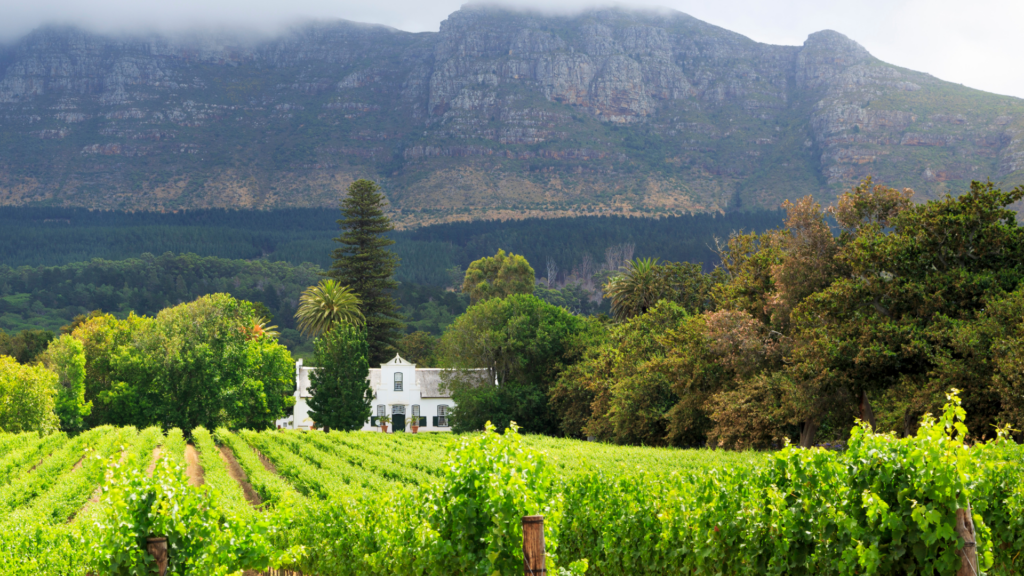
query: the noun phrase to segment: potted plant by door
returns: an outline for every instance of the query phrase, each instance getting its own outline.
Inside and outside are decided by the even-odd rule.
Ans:
[[[378,418],[378,420],[380,423],[382,432],[386,434],[388,426],[391,422],[391,418],[385,415]]]
[[[418,432],[420,417],[414,415],[410,420],[410,427],[413,434]]]

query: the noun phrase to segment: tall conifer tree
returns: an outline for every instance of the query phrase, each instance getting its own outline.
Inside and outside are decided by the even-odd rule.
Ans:
[[[403,325],[392,291],[398,286],[392,275],[398,265],[398,257],[386,248],[395,242],[385,235],[394,227],[384,212],[387,202],[378,185],[370,180],[360,179],[349,185],[348,195],[341,203],[342,219],[337,221],[343,233],[334,240],[342,245],[332,253],[333,263],[328,275],[335,278],[359,295],[366,324],[370,366],[378,365],[389,360],[396,352],[396,345]]]

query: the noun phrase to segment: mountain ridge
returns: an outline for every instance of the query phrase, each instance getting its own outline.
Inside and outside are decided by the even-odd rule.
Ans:
[[[812,33],[801,47],[764,44],[681,13],[608,9],[554,16],[476,5],[454,12],[434,32],[416,33],[346,21],[308,23],[273,38],[246,43],[229,37],[104,36],[68,28],[43,28],[0,50],[0,205],[51,205],[160,210],[211,207],[334,206],[352,178],[369,177],[381,181],[400,227],[462,219],[595,214],[659,215],[779,206],[780,201],[811,193],[825,203],[866,174],[892,186],[915,188],[921,200],[965,189],[969,180],[989,178],[1006,186],[1024,182],[1024,100],[977,91],[881,62],[850,38],[831,30]]]

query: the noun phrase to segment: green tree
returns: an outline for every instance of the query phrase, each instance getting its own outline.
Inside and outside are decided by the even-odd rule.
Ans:
[[[12,336],[0,329],[0,355],[7,355],[16,359],[19,363],[26,364],[36,361],[41,354],[46,350],[48,344],[55,337],[52,332],[45,330],[23,330]]]
[[[59,421],[54,411],[58,376],[54,373],[41,366],[29,366],[20,364],[11,356],[0,356],[0,431],[12,433],[35,431],[46,433],[54,430],[59,426]]]
[[[432,366],[436,363],[435,358],[435,353],[438,343],[438,338],[428,332],[422,331],[416,331],[402,337],[398,346],[401,356],[408,361],[421,366]]]
[[[595,436],[601,439],[620,443],[654,445],[694,445],[703,443],[707,429],[707,418],[698,416],[695,422],[687,422],[671,433],[672,414],[680,399],[673,391],[674,380],[660,365],[670,350],[661,337],[675,330],[688,331],[689,326],[701,324],[698,316],[690,316],[683,307],[668,301],[661,301],[647,312],[612,326],[610,330],[601,329],[598,337],[592,336],[581,360],[564,370],[550,393],[552,405],[561,417],[562,430],[572,436]]]
[[[999,308],[995,304],[1020,287],[1024,277],[1024,231],[1010,206],[1024,197],[1024,187],[1005,193],[991,184],[974,182],[966,194],[915,205],[895,190],[878,187],[849,193],[842,201],[836,218],[843,229],[836,258],[841,274],[826,287],[806,297],[792,312],[794,346],[786,371],[798,388],[796,409],[807,421],[824,420],[844,409],[867,420],[874,418],[886,429],[910,434],[923,412],[934,412],[942,405],[945,389],[961,387],[971,430],[990,430],[1001,410],[999,393],[993,388],[989,338],[980,333],[985,316]],[[877,401],[879,410],[872,409],[868,399]]]
[[[960,330],[954,342],[958,343],[957,356],[963,375],[975,382],[985,378],[990,367],[992,371],[992,388],[998,396],[1000,412],[998,419],[1001,424],[1011,424],[1019,442],[1024,438],[1024,366],[1024,288],[1019,288],[1012,293],[990,303],[981,318],[978,327],[970,331]]]
[[[70,323],[61,327],[60,332],[61,335],[72,333],[76,328],[88,320],[103,315],[102,311],[97,309],[85,314],[81,314],[75,315]]]
[[[367,378],[369,373],[367,337],[363,328],[340,323],[315,341],[315,363],[317,367],[310,376],[310,416],[316,424],[328,431],[332,429],[351,431],[360,429],[371,414],[371,404],[373,393]]]
[[[359,296],[345,286],[332,279],[324,279],[316,286],[309,287],[300,297],[300,304],[295,315],[300,332],[307,336],[315,338],[327,332],[340,323],[361,324],[365,318],[359,309],[360,303]]]
[[[584,288],[580,282],[566,284],[562,289],[548,288],[540,285],[536,286],[534,294],[546,302],[559,306],[575,314],[591,315],[599,309],[600,303],[593,302],[594,294]]]
[[[723,270],[730,278],[713,289],[722,314],[705,318],[706,361],[727,371],[709,390],[705,410],[715,424],[709,435],[725,446],[768,446],[797,430],[802,445],[812,445],[819,431],[834,438],[845,434],[856,417],[881,430],[911,434],[923,413],[937,411],[948,388],[962,388],[972,430],[988,430],[999,421],[1015,421],[1014,365],[1017,294],[1024,280],[1024,232],[1010,206],[1024,197],[1024,188],[1004,193],[993,185],[974,182],[966,194],[914,205],[911,191],[876,185],[869,178],[842,196],[837,206],[823,209],[810,198],[787,204],[787,228],[758,235],[735,235],[722,253]],[[679,391],[699,382],[686,374],[694,363],[679,360],[674,367]],[[682,338],[673,346],[700,349],[699,341]],[[830,214],[839,226],[837,235],[827,222]]]
[[[328,274],[354,291],[362,299],[362,311],[365,318],[370,362],[375,365],[385,362],[395,354],[397,342],[403,326],[392,292],[398,285],[393,276],[398,264],[398,257],[387,248],[395,243],[387,235],[394,227],[384,212],[387,202],[378,185],[371,181],[360,178],[349,186],[348,195],[341,203],[342,219],[337,221],[343,233],[334,240],[342,245],[332,252],[333,264]]]
[[[604,287],[605,297],[611,299],[611,311],[616,320],[622,321],[645,313],[661,300],[669,300],[681,305],[693,312],[713,309],[712,286],[725,279],[720,272],[710,275],[703,275],[700,264],[686,263],[667,263],[659,265],[657,258],[638,259],[627,262],[625,272],[610,278]]]
[[[617,320],[624,320],[642,314],[652,307],[660,300],[664,298],[668,289],[657,269],[657,258],[638,259],[628,262],[625,273],[611,277],[604,288],[605,296],[611,299],[611,307],[613,315]]]
[[[71,333],[72,337],[82,343],[86,359],[85,402],[91,404],[93,410],[83,419],[86,428],[112,423],[142,421],[146,412],[150,410],[146,398],[120,393],[127,390],[135,379],[143,380],[155,377],[154,366],[147,370],[140,344],[152,330],[152,318],[129,313],[127,318],[119,319],[110,314],[92,316],[77,326]],[[125,371],[129,366],[133,376],[128,377]]]
[[[558,418],[548,404],[548,391],[564,368],[578,359],[578,349],[571,345],[575,336],[586,328],[585,320],[529,294],[516,294],[503,299],[495,297],[472,306],[443,334],[438,351],[438,358],[442,366],[454,369],[444,376],[456,405],[453,411],[453,429],[461,431],[482,429],[488,420],[504,427],[514,420],[530,432],[558,434]],[[486,368],[489,374],[484,378],[468,369]]]
[[[295,402],[292,396],[294,365],[289,351],[261,331],[251,304],[223,294],[214,294],[161,311],[155,318],[131,315],[123,320],[105,315],[88,320],[73,331],[71,336],[82,342],[86,357],[86,401],[93,403],[94,413],[87,421],[90,425],[105,424],[176,427],[189,430],[197,426],[267,428]]]
[[[64,334],[52,341],[43,356],[43,364],[58,375],[58,392],[56,400],[56,412],[60,421],[60,426],[63,431],[73,433],[84,429],[84,418],[90,414],[93,405],[85,400],[86,361],[83,343],[68,334]]]
[[[499,249],[495,256],[482,258],[471,263],[465,274],[461,290],[470,296],[472,304],[491,298],[503,298],[515,294],[533,294],[535,285],[535,271],[523,256],[507,253]]]

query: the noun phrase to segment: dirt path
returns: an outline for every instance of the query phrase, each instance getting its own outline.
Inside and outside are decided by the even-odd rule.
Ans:
[[[185,457],[187,465],[186,472],[188,476],[190,484],[194,486],[199,486],[203,485],[205,481],[203,468],[200,464],[198,453],[193,444],[189,443],[185,449]]]
[[[158,461],[162,453],[162,446],[158,446],[153,449],[151,460],[146,472],[146,477],[152,477],[153,474]]]
[[[248,481],[245,473],[235,458],[232,452],[225,446],[220,446],[220,455],[227,467],[229,475],[239,484],[243,491],[246,500],[253,506],[259,506],[262,502],[259,495]]]
[[[71,472],[73,472],[81,468],[83,465],[85,459],[84,455],[80,460],[76,462],[76,464],[72,467]],[[122,457],[123,459],[123,454]]]
[[[263,465],[265,469],[280,477],[281,476],[276,467],[272,462],[259,451],[254,449],[254,451],[257,455],[260,461]]]

